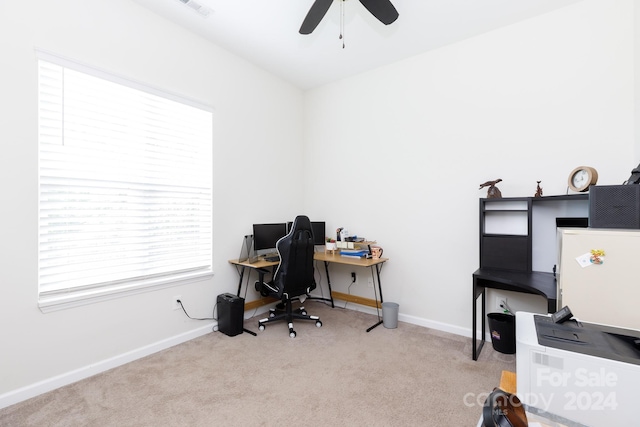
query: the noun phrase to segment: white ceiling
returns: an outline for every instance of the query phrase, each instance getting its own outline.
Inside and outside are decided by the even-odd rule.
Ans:
[[[279,76],[302,89],[308,89],[353,75],[551,11],[582,0],[391,0],[399,13],[398,20],[387,27],[378,21],[356,0],[335,0],[322,21],[311,35],[302,35],[297,32],[314,0],[191,0],[211,11],[206,18],[178,0],[132,0],[152,11],[210,40],[214,43]],[[340,41],[342,9],[344,13],[344,38]]]

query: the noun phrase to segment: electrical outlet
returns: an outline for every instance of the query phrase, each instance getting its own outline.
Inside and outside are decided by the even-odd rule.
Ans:
[[[496,298],[495,305],[495,309],[498,311],[502,311],[507,308],[505,307],[501,307],[501,305],[506,305],[507,301],[507,298],[502,296],[497,296]]]
[[[172,310],[178,310],[181,308],[181,304],[178,302],[181,301],[181,295],[177,295],[173,297],[172,302]]]
[[[373,285],[373,280],[372,278],[368,278],[367,282],[367,286],[370,288],[373,288],[374,284]]]

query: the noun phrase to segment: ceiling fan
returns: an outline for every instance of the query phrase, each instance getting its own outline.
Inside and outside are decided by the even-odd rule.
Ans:
[[[399,15],[392,3],[388,0],[359,0],[368,11],[381,22],[386,25],[393,23],[397,19]],[[325,15],[334,0],[315,0],[304,20],[299,31],[300,34],[311,34]],[[346,0],[337,0],[341,2]]]

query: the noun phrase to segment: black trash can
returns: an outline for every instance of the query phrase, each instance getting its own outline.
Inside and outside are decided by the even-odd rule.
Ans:
[[[515,324],[515,315],[507,313],[490,313],[487,315],[489,328],[491,335],[491,339],[494,350],[506,354],[512,354],[516,353]]]

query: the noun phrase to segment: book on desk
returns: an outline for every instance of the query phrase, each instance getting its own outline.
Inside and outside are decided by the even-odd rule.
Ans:
[[[369,255],[369,251],[367,250],[357,250],[355,249],[351,250],[345,249],[340,250],[340,255],[344,257],[361,258],[365,258]]]

